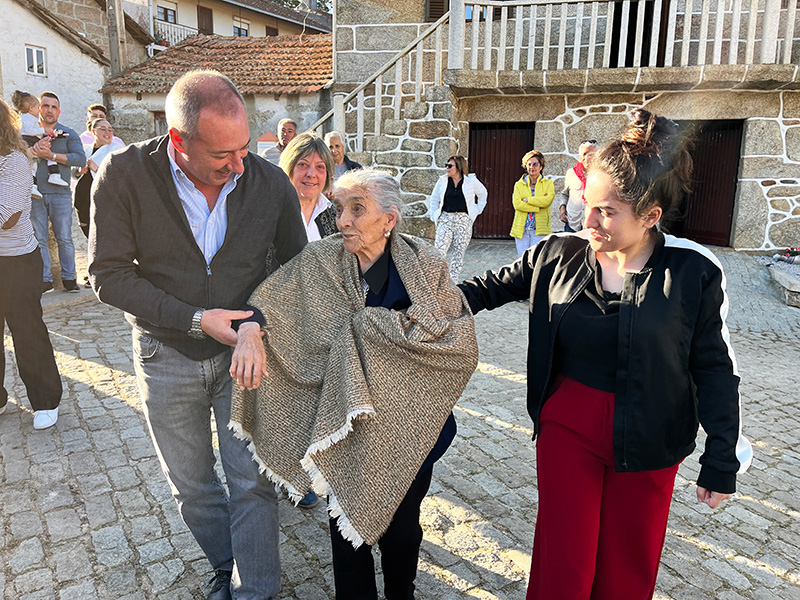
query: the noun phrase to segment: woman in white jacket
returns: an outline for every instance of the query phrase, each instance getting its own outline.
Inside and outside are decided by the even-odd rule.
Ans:
[[[487,201],[487,190],[474,174],[469,173],[466,157],[460,156],[450,156],[446,163],[446,174],[439,178],[429,199],[429,216],[436,226],[435,247],[445,255],[452,246],[452,252],[449,262],[449,273],[454,283],[459,281],[465,253],[471,239],[473,222],[483,212]]]

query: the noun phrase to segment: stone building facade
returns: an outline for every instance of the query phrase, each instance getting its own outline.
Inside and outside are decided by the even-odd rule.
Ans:
[[[442,44],[447,55],[447,36],[437,43],[430,36],[402,67],[401,111],[397,119],[394,68],[382,76],[381,135],[374,135],[374,86],[367,88],[361,116],[356,102],[347,103],[345,123],[353,157],[363,164],[383,167],[397,176],[408,199],[406,226],[409,231],[431,237],[434,229],[425,216],[425,201],[450,154],[469,155],[470,124],[535,122],[535,148],[545,153],[548,174],[560,191],[565,171],[575,163],[578,146],[583,139],[606,140],[621,129],[629,111],[642,105],[656,114],[683,121],[743,120],[743,131],[729,244],[736,249],[769,251],[800,244],[800,71],[796,64],[732,64],[676,67],[582,68],[567,70],[519,70],[447,69],[446,58],[441,62],[441,85],[427,85],[418,102],[414,96],[416,63],[422,56],[422,69],[431,69],[436,57],[435,44]],[[334,93],[348,93],[380,69],[431,25],[424,22],[425,4],[418,0],[369,0],[355,5],[338,1],[334,44],[335,78]],[[360,148],[354,134],[360,125],[365,134]],[[554,206],[552,223],[559,224]]]

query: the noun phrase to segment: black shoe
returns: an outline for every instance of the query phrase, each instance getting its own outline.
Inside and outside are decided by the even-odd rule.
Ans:
[[[43,280],[41,289],[43,294],[53,291],[53,282],[51,281],[44,281]]]
[[[62,280],[63,285],[66,292],[79,293],[80,289],[75,280],[68,280],[64,279],[66,280]]]
[[[209,592],[207,596],[207,600],[232,600],[230,589],[230,585],[232,573],[231,571],[217,570],[209,583]]]

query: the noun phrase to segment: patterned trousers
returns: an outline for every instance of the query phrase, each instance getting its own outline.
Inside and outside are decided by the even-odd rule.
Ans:
[[[449,248],[452,252],[449,262],[449,273],[453,282],[457,283],[462,269],[464,256],[472,236],[472,221],[467,213],[460,213],[442,212],[436,224],[435,248],[446,256]]]

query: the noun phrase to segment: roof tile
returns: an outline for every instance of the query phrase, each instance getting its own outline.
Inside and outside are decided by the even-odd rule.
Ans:
[[[167,93],[178,78],[186,72],[196,69],[215,69],[230,77],[242,94],[305,94],[317,92],[332,82],[332,38],[331,34],[309,35],[290,35],[267,37],[233,37],[199,34],[191,37],[117,76],[109,79],[100,91],[104,93]]]

